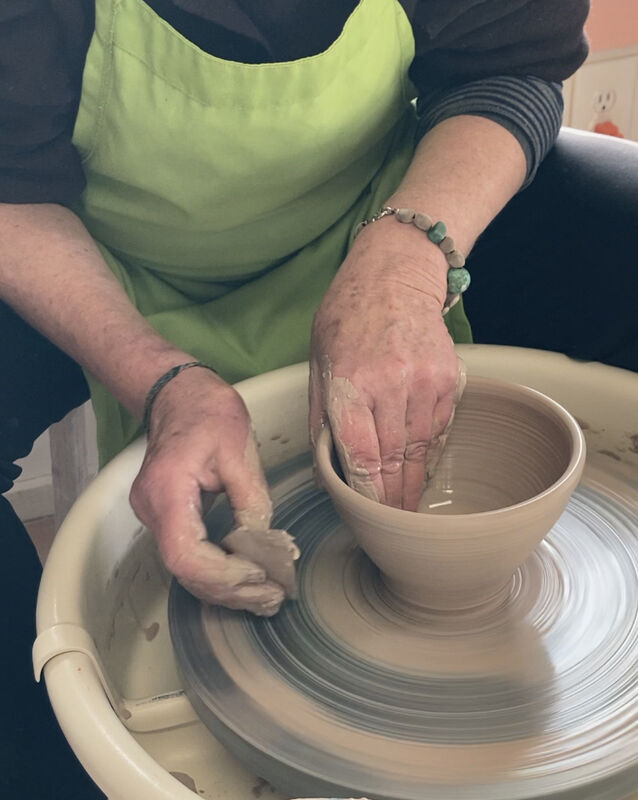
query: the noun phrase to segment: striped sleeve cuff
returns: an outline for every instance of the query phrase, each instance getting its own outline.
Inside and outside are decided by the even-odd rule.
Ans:
[[[522,188],[526,187],[533,179],[540,163],[553,145],[561,126],[563,110],[562,88],[560,84],[548,82],[532,76],[497,76],[482,79],[445,89],[438,89],[421,95],[417,101],[417,111],[419,119],[417,138],[421,138],[432,128],[444,120],[456,116],[468,114],[488,118],[503,126],[517,138],[524,152],[527,162],[527,176]]]

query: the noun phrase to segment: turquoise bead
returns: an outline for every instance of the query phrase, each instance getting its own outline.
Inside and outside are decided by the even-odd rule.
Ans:
[[[441,221],[437,221],[427,232],[427,236],[433,243],[438,244],[446,237],[447,233],[447,229],[445,223]]]
[[[447,278],[448,288],[448,292],[452,294],[459,294],[465,291],[469,287],[471,280],[471,276],[467,269],[463,268],[453,268],[448,270]]]

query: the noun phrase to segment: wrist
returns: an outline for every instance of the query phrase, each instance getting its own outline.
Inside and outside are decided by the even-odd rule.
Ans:
[[[375,252],[387,252],[397,264],[413,266],[413,274],[407,278],[414,282],[413,287],[434,295],[444,316],[459,299],[470,283],[470,276],[465,268],[465,258],[448,232],[444,222],[432,219],[429,215],[410,208],[383,206],[376,214],[360,223],[355,235],[361,240],[362,248]],[[398,253],[401,260],[395,261]]]
[[[169,391],[166,387],[172,382],[176,380],[185,372],[192,369],[203,370],[217,374],[215,370],[210,366],[203,362],[194,360],[182,363],[174,366],[161,375],[159,379],[154,383],[146,395],[143,412],[143,419],[142,419],[144,431],[149,435],[151,424],[151,414],[156,400],[163,390]]]
[[[395,267],[399,272],[394,274],[401,279],[411,281],[416,288],[434,296],[441,306],[445,299],[447,288],[447,275],[448,267],[445,256],[437,246],[420,231],[412,225],[401,224],[393,216],[387,216],[363,228],[357,236],[353,244],[352,250],[359,250],[362,256],[368,253],[387,254],[396,263],[397,256],[400,260],[400,267]]]
[[[192,355],[162,340],[158,341],[150,341],[138,346],[131,352],[118,353],[121,367],[116,374],[111,376],[111,386],[108,387],[120,402],[139,420],[143,419],[145,405],[149,393],[158,380],[175,366],[197,360]]]

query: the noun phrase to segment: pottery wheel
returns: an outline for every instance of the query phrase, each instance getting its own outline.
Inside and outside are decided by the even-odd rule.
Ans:
[[[303,555],[298,563],[299,597],[271,620],[202,605],[174,583],[169,602],[171,634],[187,693],[203,722],[257,774],[292,796],[365,796],[398,800],[515,800],[526,798],[620,800],[638,788],[638,489],[588,464],[583,481],[548,537],[515,575],[508,598],[492,606],[460,614],[429,613],[396,605],[385,591],[377,570],[355,545],[339,520],[328,496],[314,485],[308,457],[292,460],[269,473],[269,481],[276,508],[274,526],[288,529],[295,537]],[[211,539],[220,540],[231,527],[229,508],[220,503],[207,519]]]

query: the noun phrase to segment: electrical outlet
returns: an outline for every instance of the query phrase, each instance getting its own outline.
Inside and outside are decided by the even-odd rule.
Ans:
[[[595,91],[592,106],[593,113],[600,114],[610,113],[616,104],[617,95],[615,89],[607,89],[603,90]]]
[[[569,124],[573,127],[593,131],[594,125],[608,121],[613,122],[624,136],[628,137],[632,136],[632,121],[634,106],[638,106],[638,55],[586,63],[574,76],[571,97],[571,110]]]

